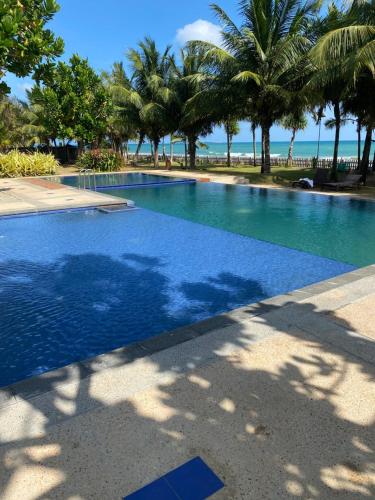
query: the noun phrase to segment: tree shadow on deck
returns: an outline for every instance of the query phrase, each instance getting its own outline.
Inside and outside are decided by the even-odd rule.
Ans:
[[[352,337],[352,327],[349,323],[338,326],[311,302],[289,304],[283,307],[269,306],[267,313],[245,320],[234,320],[220,332],[208,333],[174,348],[126,364],[122,353],[108,354],[108,370],[96,372],[95,362],[88,366],[77,364],[73,375],[68,367],[46,378],[50,393],[1,410],[0,480],[2,498],[63,498],[104,499],[121,498],[198,454],[224,479],[226,487],[216,498],[234,499],[315,498],[366,499],[375,496],[374,367],[369,356],[375,349],[371,340]],[[183,290],[189,300],[199,302],[199,308],[214,312],[223,292],[229,305],[235,292],[242,293],[245,284],[232,275],[208,278],[205,283],[184,285]],[[157,303],[165,303],[167,283],[160,279],[154,292]],[[17,418],[9,428],[4,428],[6,416]],[[133,256],[133,262],[143,266],[142,256]],[[342,335],[342,345],[338,344],[335,335]],[[323,340],[322,325],[328,325]],[[309,327],[303,330],[303,317]],[[87,378],[86,369],[93,374]]]

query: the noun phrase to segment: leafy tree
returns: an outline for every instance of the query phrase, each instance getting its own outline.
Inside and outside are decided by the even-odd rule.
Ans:
[[[67,63],[61,62],[46,71],[43,78],[43,84],[37,83],[30,93],[31,102],[43,107],[45,116],[43,120],[50,137],[77,141],[81,150],[85,143],[98,145],[107,130],[108,119],[111,109],[111,101],[101,79],[89,65],[87,59],[83,59],[74,54]]]
[[[27,122],[26,112],[27,108],[27,104],[15,98],[10,98],[6,96],[2,96],[0,99],[0,147],[5,148],[11,146],[24,146],[28,144],[27,135],[25,133],[24,126]]]
[[[62,54],[64,46],[62,38],[56,38],[50,30],[45,28],[46,23],[50,20],[59,9],[58,5],[55,0],[1,0],[0,5],[0,81],[8,71],[20,77],[30,74],[43,59],[51,60]],[[9,88],[4,82],[0,82],[0,92],[10,92]]]
[[[66,118],[57,94],[54,89],[47,87],[42,87],[35,85],[31,90],[27,92],[28,98],[30,104],[26,112],[27,122],[24,127],[24,129],[29,138],[30,144],[44,144],[49,147],[51,142],[55,144],[58,138],[63,140],[68,137],[65,122]]]

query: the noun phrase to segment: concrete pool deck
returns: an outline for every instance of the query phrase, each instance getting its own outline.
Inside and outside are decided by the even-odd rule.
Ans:
[[[56,183],[50,182],[42,178],[11,178],[7,179],[0,179],[0,215],[12,215],[24,213],[34,213],[59,209],[68,209],[90,207],[101,205],[119,204],[118,198],[103,194],[91,191],[81,190]]]
[[[22,382],[0,391],[0,500],[69,499],[106,499],[121,498],[197,455],[201,456],[227,486],[212,498],[223,499],[367,499],[375,496],[375,334],[373,317],[375,309],[375,264],[290,293],[241,308],[203,322],[85,361],[71,365]],[[71,198],[75,188],[45,186],[17,179],[16,186],[32,188],[35,205],[30,211],[43,210],[44,197],[38,198],[38,193],[70,191],[66,198]],[[79,203],[78,194],[99,197],[92,205],[104,204],[103,197],[117,204],[119,199],[96,193],[78,192],[74,200]],[[75,208],[57,205],[47,208]]]

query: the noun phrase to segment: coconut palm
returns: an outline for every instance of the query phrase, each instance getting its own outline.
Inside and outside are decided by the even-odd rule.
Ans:
[[[234,119],[231,120],[229,119],[224,122],[224,129],[226,134],[227,142],[227,166],[230,167],[231,165],[231,151],[233,139],[234,136],[239,134],[240,130],[238,121]]]
[[[318,69],[317,74],[321,84],[332,91],[335,96],[334,109],[336,124],[335,144],[333,166],[334,172],[336,168],[339,136],[340,116],[345,107],[354,113],[358,112],[357,117],[366,128],[366,134],[361,166],[362,173],[365,180],[368,167],[372,136],[372,131],[375,125],[375,106],[374,102],[375,84],[375,1],[355,0],[341,16],[336,26],[330,25],[330,29],[319,39],[317,44],[311,52],[311,59],[316,65]],[[357,97],[357,105],[353,100],[353,92]],[[350,104],[344,105],[349,100]]]
[[[174,88],[177,96],[175,115],[177,119],[176,129],[179,136],[183,137],[187,144],[185,148],[189,157],[189,165],[191,169],[195,168],[197,148],[199,144],[198,140],[200,136],[205,136],[212,132],[214,108],[208,109],[205,107],[200,107],[200,102],[194,100],[200,93],[202,89],[202,78],[204,74],[205,51],[196,47],[190,46],[180,50],[180,65],[176,65],[175,70]]]
[[[174,68],[173,58],[170,54],[170,47],[167,47],[163,53],[159,52],[154,41],[147,37],[143,41],[138,44],[138,49],[132,49],[128,52],[128,56],[133,72],[132,80],[133,90],[129,92],[129,99],[139,110],[139,116],[142,123],[142,133],[148,136],[153,146],[154,166],[158,166],[159,162],[159,146],[162,138],[169,134],[173,128],[172,122],[173,118],[172,106],[175,99],[175,94],[171,86],[172,77]]]
[[[251,109],[261,127],[264,152],[262,163],[263,172],[270,173],[270,129],[274,122],[280,119],[289,105],[293,94],[301,88],[305,69],[303,58],[311,47],[311,42],[306,35],[306,27],[308,18],[317,11],[319,3],[315,1],[289,0],[241,0],[239,12],[242,22],[238,27],[223,9],[216,5],[212,5],[222,25],[223,48],[204,42],[194,42],[199,46],[206,49],[207,57],[213,68],[231,74],[231,82],[237,84],[244,99],[242,106]]]
[[[140,133],[141,123],[139,116],[139,109],[130,98],[131,94],[131,83],[127,76],[122,62],[114,62],[111,73],[103,72],[102,77],[105,85],[112,99],[112,111],[108,119],[107,134],[113,148],[118,152],[127,157],[129,141],[138,137]]]
[[[298,109],[294,112],[284,116],[280,122],[281,126],[286,129],[292,131],[288,153],[287,164],[292,166],[293,156],[293,149],[296,135],[297,131],[306,129],[308,123],[305,115],[302,111]]]

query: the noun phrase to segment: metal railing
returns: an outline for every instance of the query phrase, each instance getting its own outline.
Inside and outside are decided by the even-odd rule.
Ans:
[[[96,179],[95,172],[93,169],[89,169],[85,168],[86,169],[82,169],[79,171],[78,182],[78,189],[87,189],[96,191]]]

